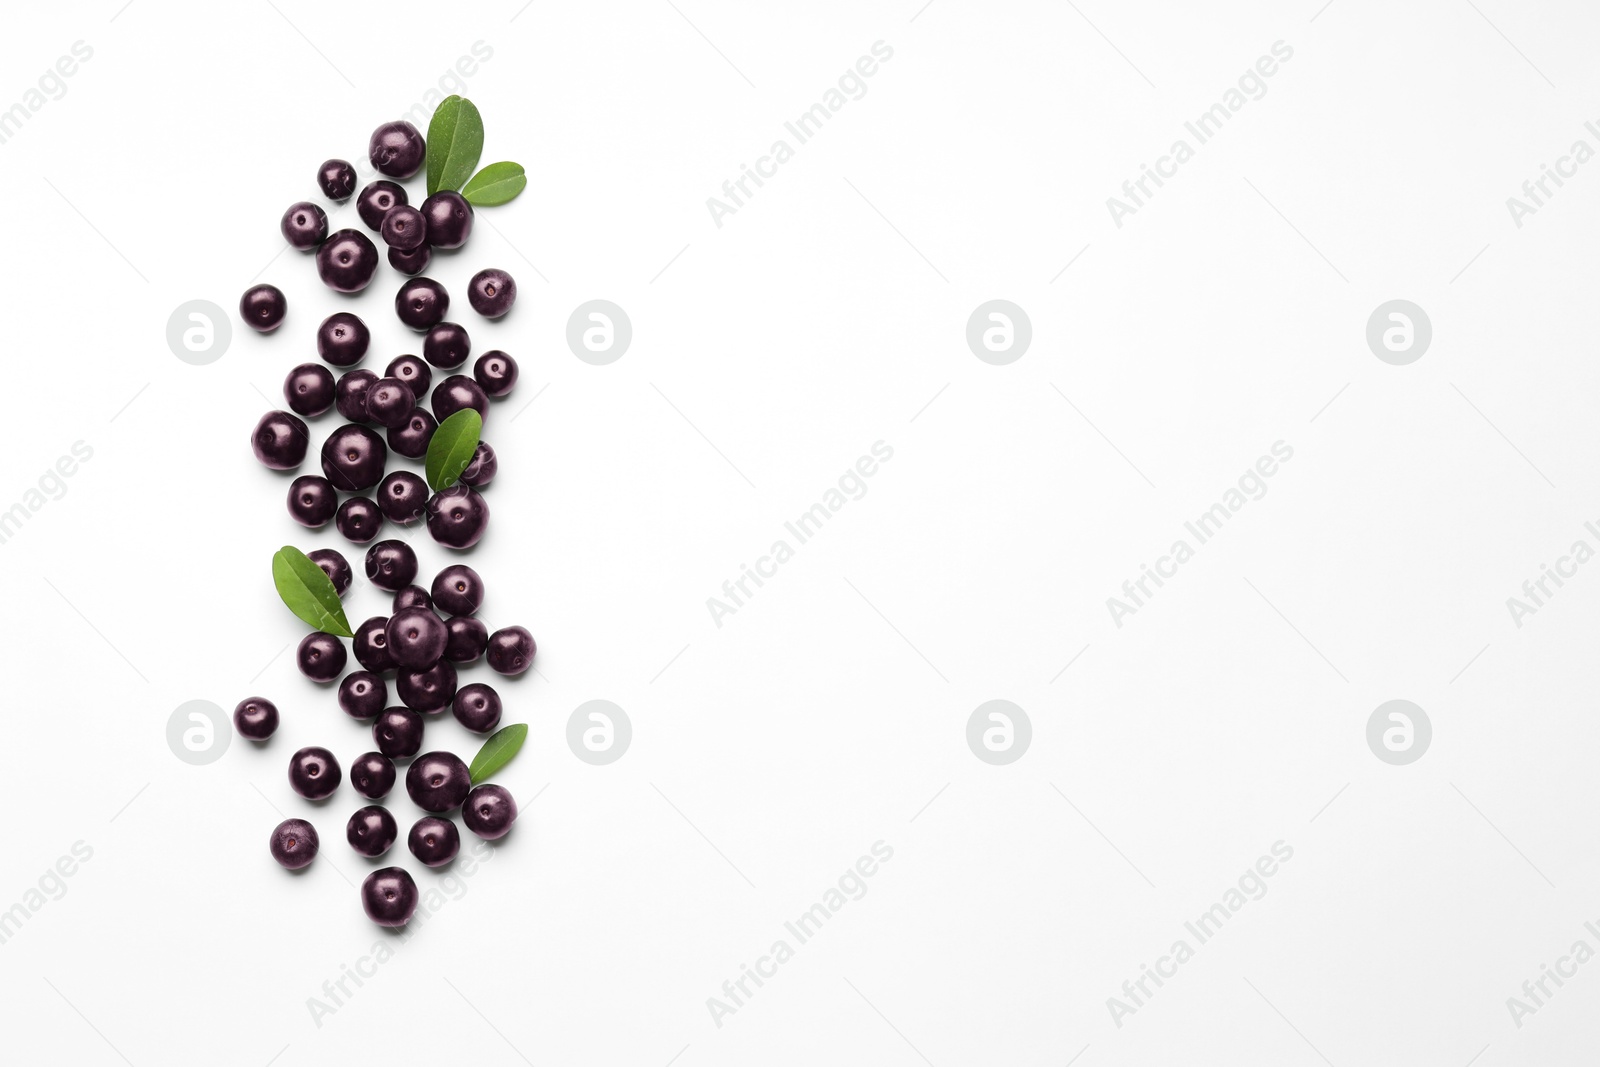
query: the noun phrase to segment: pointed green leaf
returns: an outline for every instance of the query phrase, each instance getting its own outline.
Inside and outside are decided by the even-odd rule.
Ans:
[[[282,600],[296,616],[317,630],[345,638],[354,637],[333,583],[322,569],[297,548],[285,545],[272,558],[272,571],[275,585]]]
[[[429,195],[445,190],[459,191],[476,169],[482,151],[484,132],[479,112],[470,101],[459,96],[451,96],[442,101],[431,118],[427,137],[426,186]]]
[[[474,408],[465,408],[449,416],[439,425],[430,442],[425,459],[425,473],[428,484],[436,493],[453,485],[471,462],[480,439],[483,419]]]
[[[526,739],[527,725],[518,723],[502,728],[486,741],[470,765],[469,773],[472,786],[480,784],[505,766],[518,752]]]
[[[465,199],[475,207],[501,205],[516,197],[528,185],[524,169],[521,165],[513,162],[498,162],[486,166],[470,179],[461,191]]]

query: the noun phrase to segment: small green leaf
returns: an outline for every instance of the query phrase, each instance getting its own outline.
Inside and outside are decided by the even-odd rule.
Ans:
[[[518,753],[526,738],[528,726],[519,723],[505,727],[493,734],[484,744],[470,765],[469,772],[471,783],[475,786],[486,780],[505,766]]]
[[[526,187],[527,181],[524,169],[520,164],[509,162],[501,162],[488,165],[471,178],[461,191],[465,199],[475,207],[501,205],[516,197]]]
[[[471,462],[480,439],[483,419],[474,408],[465,408],[451,415],[442,422],[432,436],[425,459],[425,473],[428,484],[436,493],[453,485]]]
[[[443,190],[458,191],[465,184],[476,168],[482,151],[484,133],[480,114],[471,101],[456,95],[442,101],[431,117],[427,139],[426,189],[430,195]]]
[[[297,548],[285,545],[272,558],[272,571],[275,585],[282,600],[296,616],[317,630],[345,638],[354,637],[333,583],[322,569]]]

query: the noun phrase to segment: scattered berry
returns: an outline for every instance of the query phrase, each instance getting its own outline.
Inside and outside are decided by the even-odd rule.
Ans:
[[[374,544],[367,552],[365,563],[367,578],[380,588],[393,592],[413,583],[419,568],[415,553],[405,542],[391,539]]]
[[[239,703],[235,709],[233,719],[235,728],[239,735],[253,741],[264,741],[271,737],[279,724],[279,713],[274,703],[261,697],[249,697]]]
[[[386,867],[373,872],[363,881],[361,892],[363,908],[368,917],[378,925],[391,928],[404,926],[412,917],[418,905],[419,895],[416,885],[409,873],[399,867]]]
[[[275,470],[290,470],[298,467],[304,459],[309,441],[309,433],[304,421],[285,411],[271,411],[262,417],[252,432],[252,450],[257,459],[266,466]]]
[[[290,206],[283,215],[280,224],[281,233],[290,246],[302,251],[309,250],[319,245],[328,235],[328,222],[326,214],[320,207],[309,202],[299,202]]]
[[[502,712],[502,704],[497,692],[489,685],[482,683],[471,683],[460,688],[452,702],[452,713],[464,728],[481,733],[486,733],[492,730],[499,724]]]
[[[319,476],[304,475],[294,479],[290,486],[287,498],[288,511],[296,522],[306,527],[317,528],[332,520],[338,508],[337,492],[327,479]]]
[[[514,279],[506,272],[497,268],[487,268],[476,273],[469,282],[468,299],[474,310],[486,318],[495,319],[501,317],[510,311],[516,299],[517,289]]]
[[[452,820],[436,816],[427,816],[417,821],[408,834],[408,846],[413,855],[426,866],[435,868],[448,864],[458,855],[460,847],[460,834]]]
[[[368,857],[376,857],[385,853],[391,848],[398,836],[397,824],[389,811],[380,805],[371,805],[358,809],[347,822],[347,841],[358,854]]]
[[[274,859],[283,867],[290,870],[298,870],[307,866],[314,860],[319,848],[319,840],[315,828],[306,820],[290,818],[283,821],[275,827],[269,841],[269,849]]]
[[[325,683],[333,681],[341,674],[347,662],[347,653],[341,641],[335,636],[320,632],[312,632],[302,639],[297,649],[297,664],[302,674],[313,681]]]
[[[317,178],[320,189],[327,198],[336,202],[341,202],[349,198],[353,193],[357,177],[354,167],[345,160],[334,158],[325,161],[319,169]]]
[[[417,128],[408,121],[398,120],[382,124],[374,130],[369,140],[369,160],[379,172],[392,177],[404,179],[413,176],[424,161],[426,148],[425,140]]]
[[[304,363],[293,368],[286,377],[283,386],[283,393],[290,410],[300,416],[315,417],[323,414],[333,406],[336,396],[335,380],[331,372],[322,364]]]
[[[356,544],[364,544],[372,540],[381,529],[383,517],[375,502],[364,496],[354,496],[345,500],[336,511],[335,523],[340,534]]]
[[[435,751],[419,755],[408,770],[406,784],[408,795],[422,809],[436,813],[448,811],[460,805],[472,788],[467,764],[452,753]]]
[[[368,349],[370,342],[370,331],[362,319],[352,313],[340,312],[329,316],[320,324],[317,334],[317,349],[320,357],[329,364],[341,367],[353,366],[361,361]]]
[[[357,671],[346,676],[339,685],[337,699],[339,707],[352,718],[364,720],[373,718],[382,712],[387,704],[387,685],[381,676],[371,671]]]
[[[269,284],[260,284],[247,289],[240,299],[239,312],[242,320],[253,329],[262,333],[269,333],[282,323],[287,309],[287,301],[281,290]]]
[[[508,833],[518,814],[517,806],[509,791],[502,786],[493,783],[479,785],[470,791],[463,802],[462,817],[468,828],[479,837],[488,840],[496,840]]]
[[[519,370],[516,361],[503,351],[493,350],[480,357],[474,364],[473,373],[474,379],[487,395],[493,398],[502,398],[511,392],[518,378]]]
[[[353,761],[350,773],[351,786],[362,796],[371,799],[380,799],[388,794],[396,781],[396,769],[391,759],[378,752],[368,752],[359,756]]]
[[[324,747],[311,746],[297,750],[291,758],[288,773],[290,785],[297,794],[310,800],[319,800],[331,795],[338,787],[342,778],[341,770],[332,753]]]
[[[522,626],[509,626],[496,631],[490,636],[486,657],[490,667],[500,674],[511,676],[519,675],[530,667],[536,652],[536,644],[530,632]]]
[[[316,259],[319,276],[328,287],[343,293],[359,292],[370,284],[378,268],[378,253],[371,240],[357,230],[345,228],[332,234],[317,248]]]

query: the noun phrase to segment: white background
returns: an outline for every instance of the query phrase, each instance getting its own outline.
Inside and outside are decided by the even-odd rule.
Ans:
[[[1595,13],[1574,2],[1068,3],[558,4],[30,4],[0,39],[0,107],[10,107],[80,39],[94,54],[0,151],[9,401],[0,508],[16,503],[80,439],[94,455],[1,549],[7,832],[0,856],[0,909],[18,903],[78,840],[94,854],[0,951],[7,1062],[329,1064],[382,1056],[492,1063],[1233,1064],[1573,1064],[1593,1061],[1600,964],[1589,964],[1518,1028],[1505,1002],[1600,920],[1593,642],[1600,578],[1587,567],[1518,629],[1504,603],[1597,520],[1593,317],[1600,164],[1590,163],[1519,229],[1504,204],[1600,117]],[[499,686],[530,742],[502,777],[523,804],[517,828],[404,946],[319,1026],[306,1002],[382,941],[351,888],[370,866],[342,842],[352,790],[314,809],[287,789],[288,753],[324,743],[346,763],[371,741],[282,651],[304,631],[273,594],[268,559],[281,543],[360,550],[288,519],[284,478],[253,462],[246,438],[329,311],[348,307],[374,326],[373,367],[418,344],[389,313],[394,271],[352,300],[321,288],[309,257],[281,251],[277,220],[330,155],[360,160],[369,130],[417,103],[480,40],[493,53],[464,84],[486,119],[485,157],[525,163],[528,192],[480,217],[467,249],[434,264],[478,350],[510,350],[523,378],[485,428],[501,459],[488,538],[467,557],[488,581],[487,622],[535,632],[539,672]],[[1104,604],[1280,439],[1295,457],[1120,630]],[[1281,39],[1294,55],[1142,211],[1115,227],[1104,203]],[[827,527],[719,629],[705,604],[881,439],[895,454]],[[704,206],[881,39],[894,58],[721,229]],[[1115,1025],[1106,1004],[1280,839],[1294,858],[1136,1014]],[[241,328],[215,364],[183,364],[165,345],[168,314],[192,298],[228,308],[257,276],[288,293],[289,320],[267,338]],[[706,1005],[880,839],[894,858],[738,1012],[715,1023]],[[258,692],[284,711],[278,736],[193,767],[167,749],[167,717],[185,700],[233,704]],[[564,343],[571,310],[598,297],[627,309],[635,340],[611,366],[581,363]],[[1423,706],[1435,733],[1421,761],[1390,767],[1366,747],[1367,716],[1395,697]],[[1373,308],[1400,297],[1427,310],[1434,342],[1411,366],[1380,363],[1363,336]],[[591,698],[626,708],[635,738],[612,766],[580,763],[564,741],[568,715]],[[996,297],[1027,309],[1034,340],[1009,367],[980,362],[963,337],[972,309]],[[1000,697],[1026,709],[1034,739],[1011,766],[980,763],[964,740],[972,709]],[[314,819],[324,853],[303,877],[285,874],[265,849],[279,811]],[[465,279],[492,264],[517,276],[517,310],[489,325],[464,306]],[[470,754],[478,742],[445,716],[426,742]],[[382,612],[386,598],[358,577],[351,620]],[[450,558],[416,532],[426,577]],[[388,861],[440,886],[400,845]],[[398,788],[391,801],[403,829],[419,814]]]

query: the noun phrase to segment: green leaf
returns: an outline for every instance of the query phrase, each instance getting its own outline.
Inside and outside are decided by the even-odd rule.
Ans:
[[[285,605],[299,618],[317,630],[345,638],[354,636],[333,583],[322,569],[297,548],[285,545],[272,558],[272,572],[276,588]]]
[[[482,151],[484,133],[480,114],[470,100],[454,95],[442,101],[431,118],[427,137],[426,188],[430,195],[443,190],[458,191],[465,184],[476,168]]]
[[[425,473],[428,484],[436,493],[455,484],[472,459],[480,439],[483,419],[474,408],[465,408],[451,415],[442,422],[432,436],[425,459]]]
[[[486,780],[505,766],[518,753],[527,736],[527,725],[518,723],[505,727],[493,734],[484,744],[470,765],[469,772],[471,783],[475,786]]]
[[[465,199],[475,207],[500,205],[508,202],[522,192],[527,184],[524,168],[519,164],[512,162],[497,162],[485,167],[472,177],[461,191]]]

